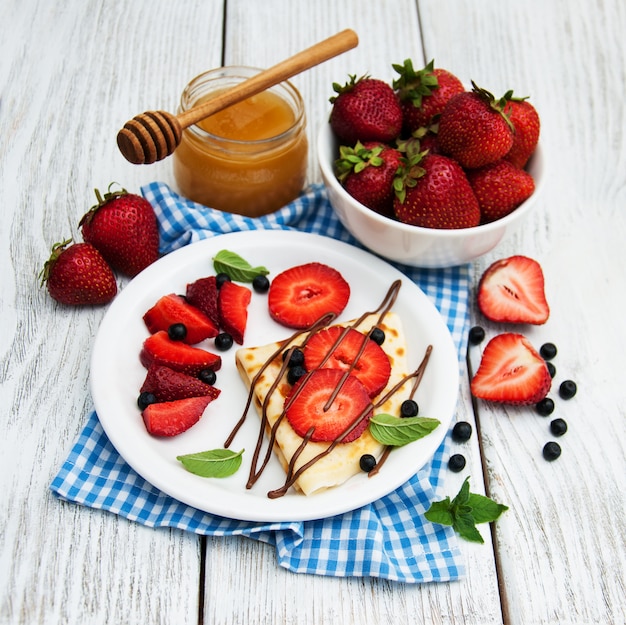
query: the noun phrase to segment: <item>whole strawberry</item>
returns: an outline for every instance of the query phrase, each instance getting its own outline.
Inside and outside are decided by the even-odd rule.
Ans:
[[[464,92],[465,88],[459,79],[447,70],[439,68],[434,68],[434,60],[430,61],[423,69],[415,71],[411,60],[407,58],[402,65],[393,64],[393,67],[400,76],[393,81],[393,87],[396,91],[400,101],[403,114],[403,129],[406,134],[410,134],[422,127],[428,127],[435,122],[447,102],[452,96]]]
[[[532,195],[535,185],[532,176],[522,169],[518,168],[506,160],[501,160],[478,169],[467,170],[467,177],[480,206],[481,216],[481,223],[488,223],[506,216]]]
[[[498,100],[489,92],[479,87],[472,81],[473,90],[453,96],[446,104],[439,118],[438,143],[443,153],[453,157],[463,168],[477,168],[491,163],[504,157],[513,145],[513,126],[504,111],[512,95],[510,91]]]
[[[398,220],[405,223],[422,227],[441,229],[453,229],[473,227],[480,224],[480,212],[478,202],[467,179],[465,172],[454,160],[442,155],[434,154],[426,154],[419,162],[407,168],[395,180],[396,197],[394,199],[394,212]]]
[[[360,203],[381,214],[392,217],[393,211],[393,182],[402,160],[401,153],[396,149],[380,142],[357,142],[354,148],[340,146],[340,156],[335,162],[335,170],[338,178],[348,193]]]
[[[505,111],[514,127],[513,144],[511,148],[504,158],[520,168],[524,167],[535,150],[538,142],[540,131],[540,118],[534,106],[524,98],[514,98],[513,96],[505,108]]]
[[[402,113],[398,99],[391,86],[383,81],[365,76],[357,79],[355,75],[351,75],[349,82],[342,86],[337,83],[332,84],[338,95],[331,97],[330,101],[333,105],[330,117],[331,128],[341,144],[353,146],[359,141],[379,141],[390,144],[400,133],[402,128]]]
[[[84,240],[97,248],[113,269],[132,278],[157,259],[159,255],[159,236],[156,216],[150,203],[141,196],[129,193],[124,189],[112,192],[110,186],[108,191],[102,196],[97,188],[95,191],[98,203],[85,214],[79,222]]]
[[[52,247],[50,258],[46,262],[40,275],[42,285],[45,283],[51,297],[62,304],[73,305],[99,305],[109,303],[117,293],[117,286],[114,274],[111,269],[97,249],[88,243],[72,243],[72,239],[56,244]]]

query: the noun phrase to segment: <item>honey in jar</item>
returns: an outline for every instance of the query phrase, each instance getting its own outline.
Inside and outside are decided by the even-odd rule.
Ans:
[[[306,175],[308,147],[304,106],[299,92],[287,81],[231,106],[184,130],[181,142],[173,156],[174,175],[180,193],[191,200],[219,210],[255,217],[273,212],[297,197],[303,187]],[[230,67],[206,72],[191,81],[182,94],[180,108],[182,112],[259,72],[256,68]]]

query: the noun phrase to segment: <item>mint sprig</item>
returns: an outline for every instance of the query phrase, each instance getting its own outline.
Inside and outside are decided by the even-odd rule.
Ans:
[[[423,417],[415,417],[401,418],[385,413],[380,413],[372,417],[369,422],[369,426],[370,432],[375,439],[382,444],[390,446],[402,446],[424,437],[432,432],[440,423],[438,419]]]
[[[239,468],[242,462],[242,457],[244,450],[236,452],[226,449],[214,449],[185,455],[177,456],[177,458],[189,472],[202,477],[224,478],[234,474]]]
[[[217,253],[213,259],[214,270],[218,273],[225,273],[233,280],[239,282],[252,282],[257,275],[269,275],[269,270],[263,266],[252,267],[251,264],[236,253],[228,250],[222,250]]]
[[[447,497],[442,501],[432,503],[429,509],[424,515],[426,519],[434,523],[451,526],[458,533],[460,537],[472,542],[484,543],[484,539],[476,527],[480,523],[496,521],[504,511],[508,510],[507,506],[498,503],[485,496],[470,492],[469,481],[469,476],[464,482],[459,492],[452,501]]]

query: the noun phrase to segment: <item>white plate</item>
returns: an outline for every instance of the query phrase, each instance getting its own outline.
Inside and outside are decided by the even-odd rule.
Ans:
[[[455,347],[445,322],[429,299],[411,280],[385,262],[357,248],[322,236],[288,231],[253,231],[228,234],[202,241],[171,253],[144,270],[120,292],[105,315],[94,344],[91,366],[91,386],[94,403],[104,430],[120,454],[144,479],[176,499],[201,510],[229,518],[254,521],[300,521],[331,516],[361,507],[391,492],[413,476],[430,459],[445,436],[454,413],[459,388],[459,369]],[[222,391],[218,399],[209,404],[202,420],[185,433],[167,440],[150,436],[145,429],[136,400],[146,372],[138,360],[141,346],[148,333],[141,318],[160,296],[171,292],[184,293],[187,283],[214,273],[212,258],[221,249],[235,251],[253,265],[265,265],[270,271],[270,279],[286,268],[311,261],[323,262],[339,270],[351,286],[351,297],[341,319],[352,319],[380,304],[393,280],[400,278],[404,281],[394,308],[401,316],[408,341],[410,365],[417,367],[430,343],[434,349],[416,397],[422,415],[440,419],[441,425],[429,436],[393,451],[378,476],[357,475],[342,486],[307,497],[292,490],[279,499],[268,499],[267,492],[284,484],[285,475],[275,457],[252,489],[244,488],[260,424],[253,407],[230,449],[245,449],[243,464],[235,475],[221,479],[200,477],[187,472],[176,459],[178,455],[220,448],[244,409],[247,392],[234,363],[235,348],[221,354],[223,361],[216,384]],[[266,295],[252,293],[245,344],[251,347],[288,337],[292,332],[269,319]]]

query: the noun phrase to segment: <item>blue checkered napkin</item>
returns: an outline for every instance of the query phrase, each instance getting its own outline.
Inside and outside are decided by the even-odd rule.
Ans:
[[[441,490],[448,450],[448,436],[426,467],[396,491],[355,511],[316,521],[280,523],[257,523],[223,518],[194,509],[164,494],[135,473],[116,451],[103,431],[96,414],[92,413],[69,455],[51,485],[52,492],[62,499],[115,513],[151,527],[171,527],[208,535],[242,535],[274,545],[280,565],[295,572],[340,576],[370,576],[411,583],[454,580],[464,575],[464,567],[456,535],[450,528],[428,522],[423,515],[433,500],[443,498]],[[291,229],[321,234],[356,244],[337,219],[321,186],[314,185],[298,199],[270,216],[252,219],[208,209],[178,196],[163,183],[152,183],[141,190],[156,210],[161,230],[161,251],[165,253],[201,239],[228,232],[257,229]],[[462,368],[469,317],[468,311],[469,273],[467,266],[434,270],[397,267],[413,279],[432,300],[446,321],[459,351],[459,363]]]

